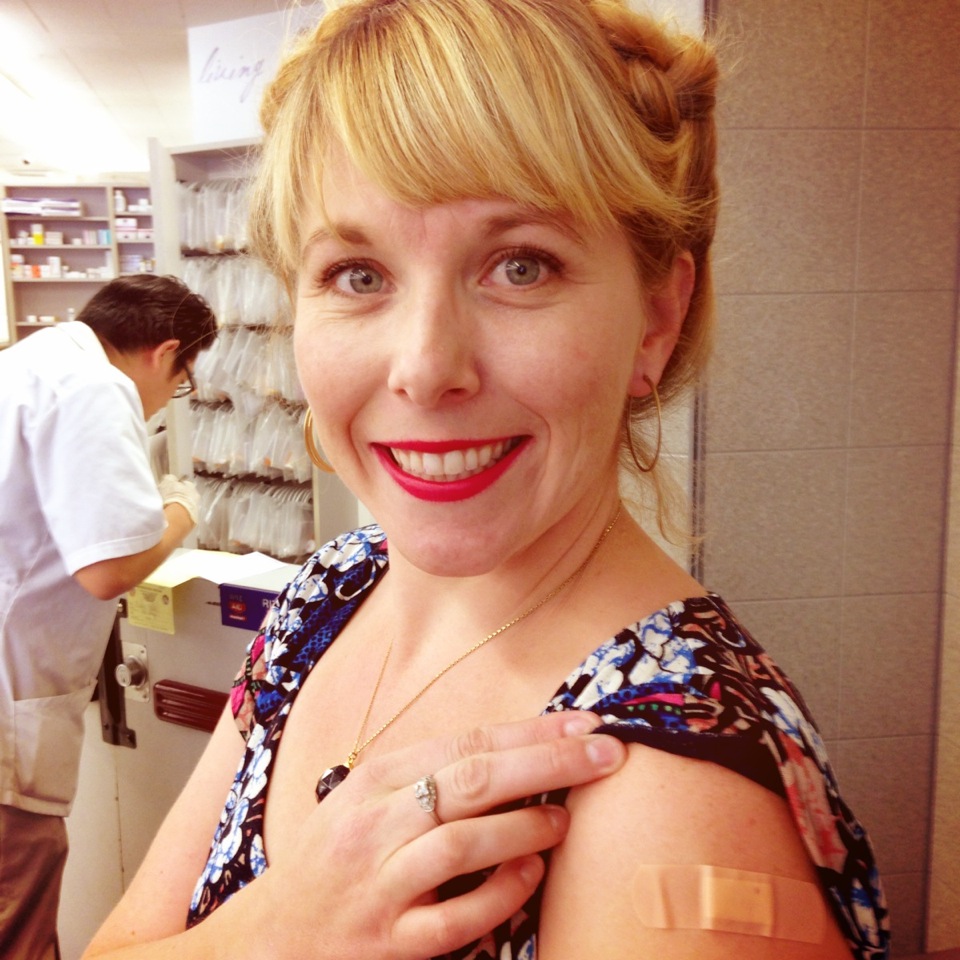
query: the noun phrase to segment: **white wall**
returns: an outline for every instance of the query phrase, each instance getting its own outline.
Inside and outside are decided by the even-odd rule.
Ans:
[[[641,10],[648,9],[659,15],[674,18],[679,26],[683,29],[692,32],[698,32],[702,29],[704,10],[703,0],[630,0],[630,4],[634,9]]]

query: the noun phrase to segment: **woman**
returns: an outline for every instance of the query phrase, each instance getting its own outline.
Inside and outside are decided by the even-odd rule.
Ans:
[[[613,0],[360,0],[333,10],[286,60],[264,103],[265,149],[253,220],[257,249],[295,294],[297,367],[311,408],[307,434],[379,522],[322,549],[290,584],[252,647],[232,705],[248,746],[209,851],[186,811],[209,810],[229,761],[205,759],[127,897],[93,943],[90,955],[160,955],[225,936],[264,937],[277,956],[638,957],[822,959],[887,956],[886,912],[868,841],[839,796],[814,725],[793,688],[722,603],[671,561],[620,505],[617,466],[625,453],[640,471],[654,471],[658,440],[643,448],[633,428],[657,438],[661,405],[701,372],[712,321],[709,256],[716,212],[713,54],[701,41],[670,35]],[[605,736],[606,767],[561,769],[545,784],[543,743],[447,765],[441,737],[544,712],[595,712],[607,733],[630,744],[625,762]],[[551,844],[518,848],[513,818],[565,800],[565,787],[577,784],[543,883],[499,923],[478,898],[528,864],[520,855]],[[520,790],[520,770],[537,795],[521,809],[475,816]],[[503,861],[509,866],[483,885],[479,867]],[[552,747],[585,754],[581,740],[561,737]],[[507,748],[534,729],[495,734]],[[149,907],[154,918],[139,928],[131,920]]]

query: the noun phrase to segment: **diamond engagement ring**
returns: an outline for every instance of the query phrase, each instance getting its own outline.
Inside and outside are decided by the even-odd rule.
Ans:
[[[442,825],[442,821],[436,811],[437,793],[436,783],[433,776],[427,775],[418,780],[414,785],[414,793],[418,803],[423,810],[432,816],[437,825]]]

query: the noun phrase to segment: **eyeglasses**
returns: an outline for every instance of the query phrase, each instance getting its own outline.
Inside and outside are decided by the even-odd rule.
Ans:
[[[172,395],[172,399],[179,399],[190,395],[197,391],[197,386],[190,368],[185,365],[183,369],[187,377],[187,381],[179,384]]]

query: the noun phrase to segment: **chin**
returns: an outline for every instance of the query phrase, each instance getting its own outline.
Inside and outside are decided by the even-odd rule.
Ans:
[[[403,530],[402,525],[384,525],[391,552],[400,554],[409,563],[426,574],[441,577],[463,578],[483,575],[494,569],[508,558],[516,541],[512,535],[507,538],[507,542],[496,542],[488,523],[475,531],[453,522],[432,524],[420,524]]]

